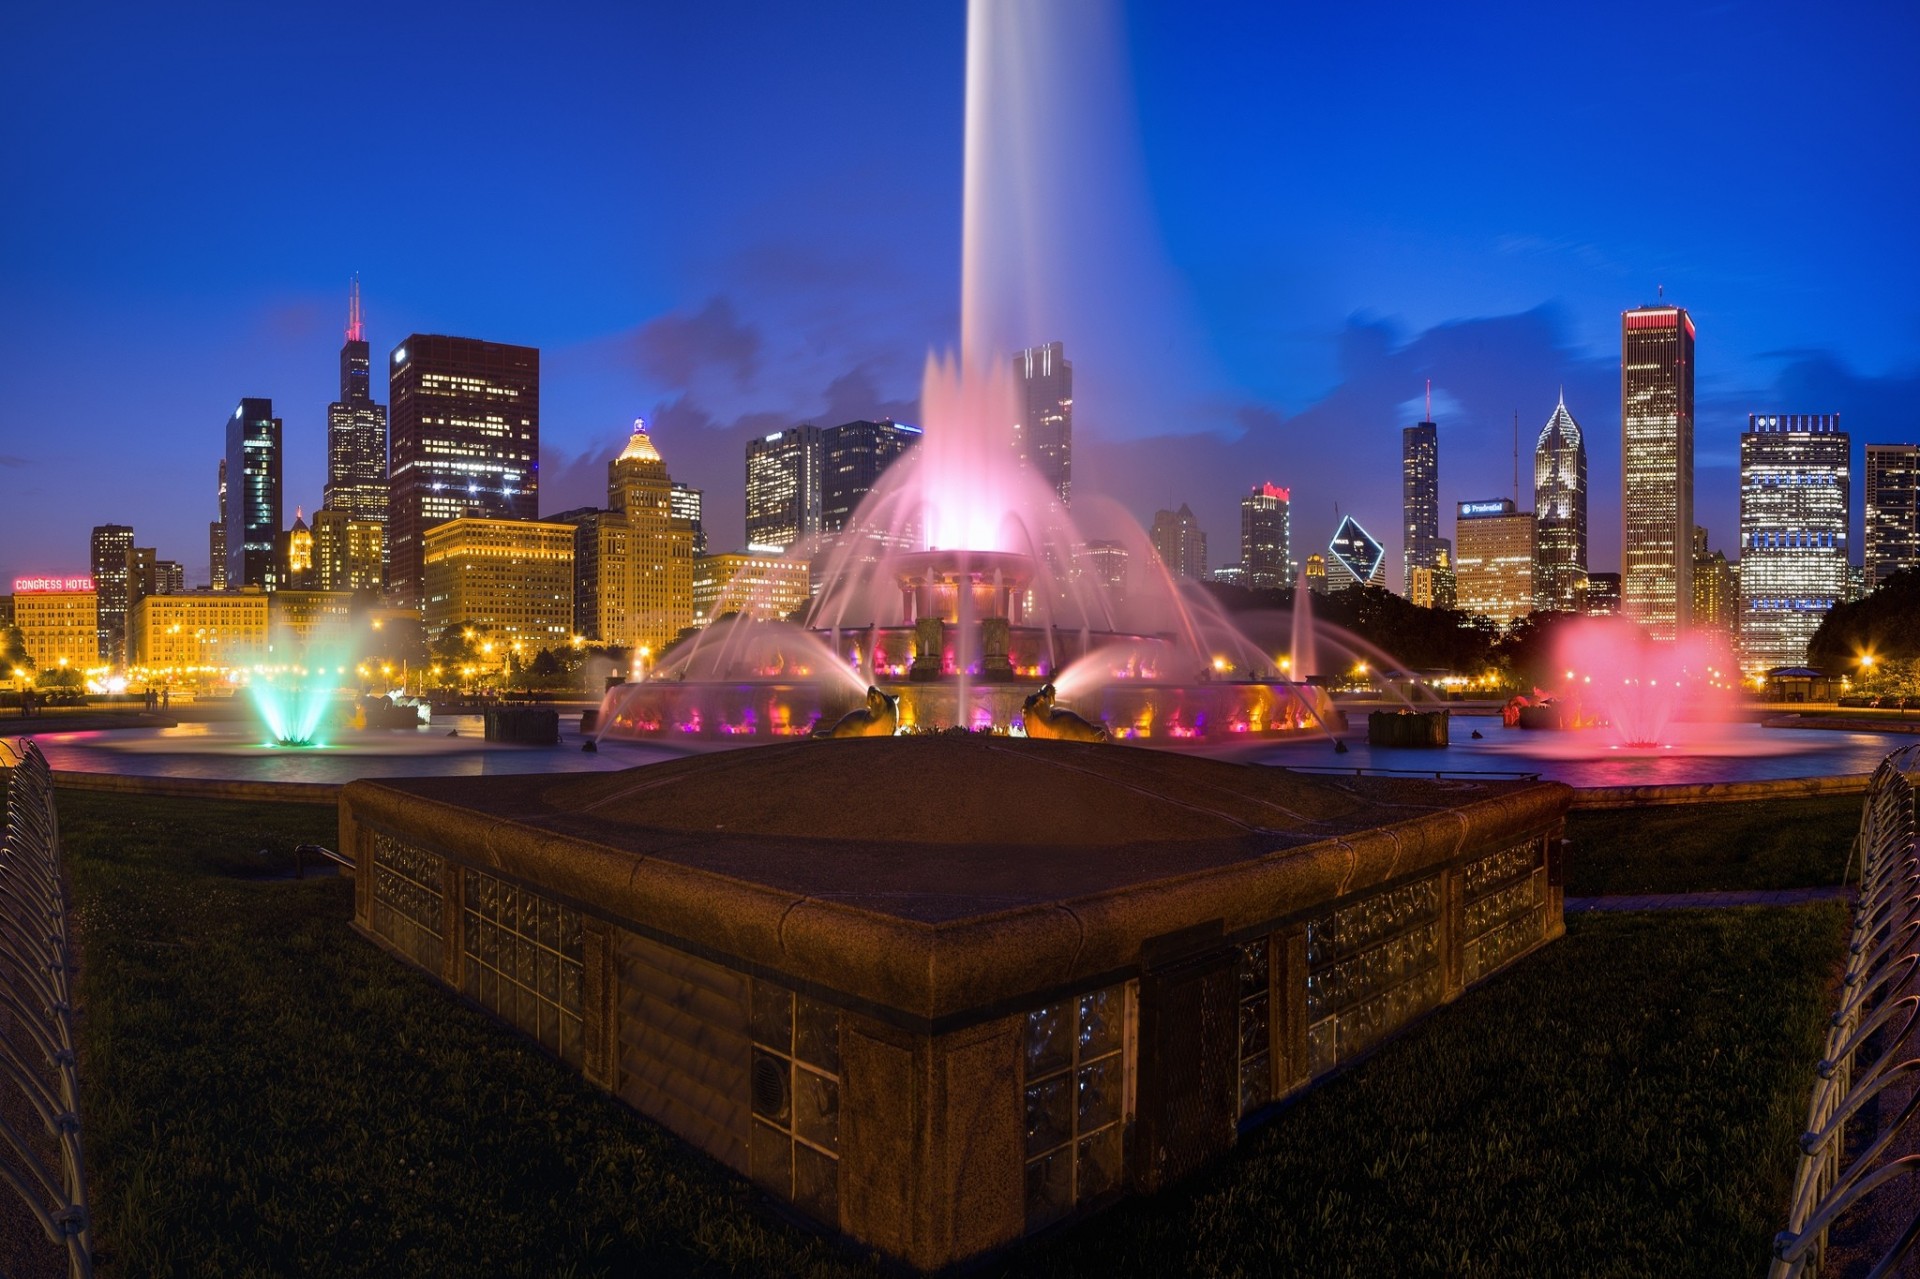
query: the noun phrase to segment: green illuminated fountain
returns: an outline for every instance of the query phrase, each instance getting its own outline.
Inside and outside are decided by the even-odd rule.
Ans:
[[[280,680],[255,680],[247,687],[263,723],[271,735],[273,745],[295,747],[322,746],[321,728],[333,694],[333,683],[316,672],[311,674],[290,675]]]

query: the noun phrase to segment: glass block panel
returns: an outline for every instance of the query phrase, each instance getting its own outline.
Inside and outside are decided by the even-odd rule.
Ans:
[[[1078,1072],[1076,1103],[1077,1107],[1077,1131],[1083,1134],[1119,1120],[1122,1100],[1122,1068],[1120,1055],[1116,1053],[1084,1066]]]
[[[561,1007],[567,1012],[577,1016],[582,1013],[583,1005],[584,967],[580,962],[564,961],[561,974],[560,992],[561,996]]]
[[[559,940],[558,920],[560,911],[556,904],[543,899],[539,904],[538,931],[537,938],[540,945],[544,948],[557,951]]]
[[[1122,1170],[1122,1129],[1116,1125],[1080,1141],[1078,1146],[1077,1197],[1082,1201],[1106,1193],[1120,1185]]]
[[[790,1068],[786,1059],[757,1048],[753,1052],[749,1084],[753,1112],[786,1128],[791,1122]]]
[[[838,1011],[830,1006],[817,1003],[804,997],[796,997],[794,1004],[794,1056],[831,1074],[839,1074]]]
[[[1266,992],[1268,984],[1268,939],[1264,938],[1242,946],[1239,967],[1239,996],[1244,999]]]
[[[1309,1075],[1316,1076],[1332,1068],[1335,1063],[1335,1020],[1329,1017],[1310,1025],[1308,1032],[1308,1053]]]
[[[1072,1117],[1071,1080],[1064,1074],[1025,1088],[1026,1148],[1030,1155],[1070,1142],[1072,1137]]]
[[[830,1151],[837,1151],[838,1082],[801,1067],[794,1069],[795,1094],[793,1108],[794,1131],[796,1136]]]
[[[500,881],[500,918],[502,927],[510,932],[520,928],[518,912],[518,891],[513,885]]]
[[[750,1024],[752,1038],[755,1042],[773,1047],[784,1053],[791,1051],[793,1007],[794,997],[790,991],[756,980],[752,984]]]
[[[1245,1001],[1240,1006],[1240,1053],[1244,1058],[1267,1052],[1270,1046],[1269,1035],[1269,996],[1263,993],[1256,997]]]
[[[560,940],[560,951],[566,958],[577,961],[583,960],[584,953],[582,916],[580,912],[570,910],[563,912]]]
[[[560,1036],[559,1053],[563,1060],[576,1065],[580,1063],[583,1057],[583,1022],[578,1016],[562,1015],[560,1022]]]
[[[1124,1001],[1121,988],[1113,987],[1082,996],[1079,1001],[1080,1020],[1079,1039],[1079,1054],[1082,1061],[1120,1049],[1123,1031]]]
[[[537,975],[536,990],[543,1000],[549,1001],[557,1005],[559,996],[557,959],[554,953],[542,948],[536,955]]]
[[[838,1160],[796,1143],[793,1150],[793,1203],[814,1218],[830,1226],[838,1226],[837,1191]]]
[[[1072,1059],[1074,1004],[1064,1003],[1050,1006],[1028,1013],[1025,1053],[1026,1077],[1031,1080],[1068,1068]]]
[[[1244,1116],[1271,1100],[1271,1056],[1264,1053],[1256,1057],[1245,1058],[1241,1063],[1240,1082],[1240,1113]]]
[[[1072,1207],[1072,1148],[1063,1148],[1030,1161],[1026,1167],[1025,1202],[1027,1229],[1032,1231],[1064,1216]]]
[[[751,1126],[749,1161],[751,1178],[783,1198],[791,1196],[793,1142],[788,1134],[763,1122],[755,1121]]]
[[[557,1006],[544,1000],[537,1000],[538,1028],[537,1036],[540,1043],[557,1053],[559,1042],[559,1014]]]

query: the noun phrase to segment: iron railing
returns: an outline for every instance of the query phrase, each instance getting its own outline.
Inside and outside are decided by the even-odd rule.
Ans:
[[[1920,1169],[1920,1075],[1920,1044],[1913,1042],[1920,1019],[1920,828],[1916,827],[1916,787],[1920,787],[1920,744],[1889,755],[1872,777],[1849,868],[1859,864],[1859,889],[1838,1009],[1833,1015],[1815,1084],[1785,1229],[1776,1237],[1771,1279],[1813,1279],[1827,1262],[1832,1229],[1844,1215],[1850,1240],[1848,1268],[1871,1263],[1868,1279],[1892,1274],[1920,1237],[1920,1210],[1915,1210],[1912,1184],[1875,1198],[1877,1193]]]
[[[52,771],[36,746],[25,738],[16,746],[0,740],[0,764],[9,768],[5,837],[0,847],[0,1092],[0,1180],[12,1188],[54,1245],[65,1249],[71,1277],[92,1275],[92,1251],[81,1135],[71,982],[75,967],[59,858],[60,850]]]

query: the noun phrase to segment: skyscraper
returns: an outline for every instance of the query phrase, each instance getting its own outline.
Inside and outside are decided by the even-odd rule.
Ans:
[[[1694,567],[1691,625],[1695,630],[1714,632],[1731,639],[1736,635],[1739,621],[1738,575],[1736,565],[1720,550],[1710,550],[1707,528],[1696,526],[1693,551]]]
[[[1063,504],[1070,504],[1073,407],[1072,365],[1064,356],[1061,341],[1020,351],[1014,358],[1014,370],[1019,389],[1019,417],[1014,426],[1014,446],[1022,461],[1039,473],[1046,484],[1056,492]]]
[[[161,593],[157,552],[157,548],[133,546],[128,550],[126,561],[126,591],[127,609],[131,610],[141,599]]]
[[[1872,590],[1893,573],[1902,569],[1920,569],[1920,446],[1912,444],[1868,444],[1865,453],[1865,569],[1867,590]]]
[[[389,380],[392,430],[388,531],[390,593],[406,606],[421,606],[424,597],[423,536],[428,527],[465,515],[533,521],[538,513],[540,419],[539,350],[467,338],[413,334],[391,352]]]
[[[1564,393],[1539,437],[1534,455],[1535,561],[1534,587],[1536,605],[1543,609],[1570,612],[1576,609],[1577,586],[1587,572],[1587,460],[1581,430],[1564,404]]]
[[[227,552],[226,529],[228,514],[228,494],[227,465],[223,456],[219,464],[218,493],[218,518],[209,524],[210,587],[214,590],[224,590],[227,586]]]
[[[1848,587],[1849,440],[1834,414],[1754,414],[1740,442],[1740,635],[1743,670],[1751,674],[1782,665],[1795,666],[1806,663],[1808,642],[1831,606],[1845,599]]]
[[[1437,566],[1437,553],[1440,541],[1437,424],[1426,419],[1414,426],[1403,428],[1403,585],[1411,593],[1416,568],[1432,569]]]
[[[693,557],[691,524],[674,515],[672,489],[667,469],[642,420],[636,417],[628,444],[608,466],[609,508],[623,517],[630,559],[625,583],[608,583],[606,556],[602,554],[601,632],[609,641],[647,647],[657,654],[693,622]],[[608,591],[624,597],[624,617],[608,606]]]
[[[693,552],[697,556],[707,554],[707,540],[703,524],[703,491],[684,482],[674,481],[671,485],[671,504],[674,517],[687,521],[691,531]]]
[[[1535,605],[1536,526],[1534,513],[1518,511],[1512,498],[1460,502],[1457,507],[1455,577],[1457,608],[1506,625],[1533,612]]]
[[[837,535],[851,526],[856,510],[883,473],[898,459],[920,442],[922,430],[887,420],[875,421],[859,420],[822,430],[821,532]]]
[[[254,586],[273,591],[280,585],[276,556],[282,524],[282,421],[274,416],[271,398],[243,398],[226,424],[226,473],[238,491],[227,504],[227,585],[232,588]]]
[[[340,355],[340,399],[328,406],[328,469],[323,501],[324,509],[345,512],[352,520],[386,523],[388,516],[388,453],[386,408],[371,399],[369,345],[366,339],[357,277],[351,286],[348,322]]]
[[[1350,515],[1344,518],[1330,542],[1326,566],[1326,587],[1329,592],[1337,593],[1364,585],[1385,588],[1385,551],[1383,546]]]
[[[1157,556],[1168,572],[1176,577],[1198,581],[1207,578],[1207,552],[1205,535],[1187,504],[1183,503],[1177,512],[1163,509],[1156,512],[1151,532],[1151,541]]]
[[[133,546],[133,530],[131,526],[108,524],[92,528],[90,543],[90,565],[97,599],[95,619],[97,634],[97,656],[100,661],[114,663],[123,660],[126,619],[129,603],[127,560]]]
[[[1693,467],[1694,325],[1684,308],[1653,305],[1622,313],[1621,413],[1622,419],[1622,613],[1644,626],[1655,638],[1675,638],[1684,629],[1692,598]]]
[[[1255,487],[1241,502],[1241,561],[1244,585],[1252,589],[1281,589],[1291,585],[1290,490],[1267,483]]]
[[[811,425],[803,425],[747,442],[746,451],[746,532],[749,549],[786,549],[814,538],[822,531],[823,505],[822,473],[824,462],[821,430]]]

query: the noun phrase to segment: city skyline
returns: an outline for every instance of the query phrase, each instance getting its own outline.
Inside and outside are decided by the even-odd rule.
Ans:
[[[1590,437],[1594,566],[1617,566],[1616,314],[1666,292],[1701,324],[1696,518],[1728,545],[1737,522],[1737,439],[1747,414],[1764,408],[1845,413],[1857,447],[1905,439],[1920,318],[1882,288],[1917,252],[1880,210],[1903,205],[1917,169],[1866,143],[1868,121],[1913,114],[1916,89],[1876,68],[1898,41],[1862,41],[1844,22],[1780,21],[1732,30],[1706,11],[1675,17],[1710,52],[1673,94],[1684,127],[1648,155],[1602,108],[1661,74],[1657,59],[1608,40],[1585,46],[1547,18],[1480,33],[1488,66],[1551,46],[1567,80],[1560,113],[1441,143],[1447,124],[1483,123],[1495,95],[1470,86],[1411,131],[1372,106],[1331,121],[1323,141],[1276,129],[1331,78],[1405,68],[1415,51],[1354,38],[1339,15],[1314,15],[1301,40],[1340,56],[1260,98],[1227,75],[1272,20],[1246,11],[1187,20],[1140,11],[1111,23],[1139,89],[1138,200],[1090,226],[1151,250],[1123,261],[1125,280],[1175,280],[1128,310],[1091,295],[1027,341],[1064,341],[1076,364],[1076,490],[1116,497],[1139,519],[1187,501],[1217,550],[1231,545],[1237,498],[1251,474],[1292,486],[1301,544],[1324,545],[1338,504],[1386,537],[1390,585],[1401,586],[1396,432],[1417,421],[1427,376],[1447,457],[1442,505],[1485,495],[1501,468],[1511,414],[1542,421],[1560,384]],[[914,420],[920,362],[955,341],[952,173],[908,143],[958,136],[959,15],[892,15],[878,24],[832,9],[818,16],[838,61],[885,57],[915,73],[884,121],[865,118],[854,89],[831,86],[779,129],[780,156],[747,136],[767,121],[738,106],[681,142],[600,88],[577,88],[559,158],[617,154],[642,176],[508,198],[509,210],[422,219],[439,177],[478,154],[459,147],[370,207],[350,185],[308,201],[324,163],[277,171],[290,196],[270,233],[203,214],[216,159],[263,127],[337,135],[337,121],[306,103],[336,37],[292,17],[222,37],[136,25],[97,33],[106,96],[34,138],[13,132],[29,199],[2,214],[14,241],[50,249],[0,266],[14,309],[1,323],[11,400],[0,411],[0,576],[79,569],[88,526],[121,521],[203,581],[201,476],[220,451],[199,428],[237,394],[271,397],[286,424],[286,506],[320,506],[342,288],[359,272],[370,344],[384,353],[413,331],[537,346],[546,356],[542,514],[596,499],[607,434],[644,415],[706,501],[716,550],[734,543],[743,498],[732,478],[746,438],[808,422]],[[1591,199],[1576,216],[1503,174],[1520,153],[1587,154],[1597,176],[1687,155],[1699,191],[1730,190],[1800,138],[1834,139],[1796,162],[1821,205],[1848,209],[1827,235],[1778,257],[1810,195],[1698,200],[1687,223],[1647,230],[1626,196]],[[214,135],[171,173],[133,165],[154,198],[142,223],[111,200],[70,229],[38,192],[65,188],[83,202],[92,177],[128,164],[111,132],[64,133],[136,102],[160,118]],[[214,117],[189,88],[206,61],[295,40],[314,39],[288,66],[292,92],[245,122]],[[450,44],[412,85],[377,63],[363,71],[369,118],[400,115],[500,34],[452,22]],[[1849,90],[1734,110],[1746,66],[1772,52]],[[1227,162],[1234,147],[1272,136],[1294,171],[1343,174],[1339,196],[1290,202],[1291,185]],[[537,41],[508,113],[554,89],[578,43],[562,28]],[[92,446],[139,461],[74,506],[57,482]],[[740,38],[742,66],[778,80],[792,16],[775,14]],[[706,17],[634,21],[663,53],[712,41]],[[1451,176],[1423,201],[1418,226],[1397,210],[1414,153]],[[842,197],[884,159],[894,199],[847,217]],[[55,55],[82,36],[52,15],[34,15],[22,40]],[[470,250],[518,227],[485,286],[469,276]],[[75,375],[74,351],[114,348],[126,379]],[[1404,40],[1463,50],[1468,35],[1415,16]],[[156,46],[177,52],[161,79],[110,73]],[[391,171],[404,141],[367,128],[354,144]],[[52,55],[24,69],[22,90],[58,104],[73,91],[40,78]],[[1231,200],[1186,180],[1195,163],[1225,171]],[[620,199],[630,180],[671,187],[671,201]],[[691,91],[666,55],[657,94]],[[46,428],[70,416],[97,425],[85,434]],[[868,240],[872,262],[839,269]],[[178,360],[182,330],[201,348]]]

